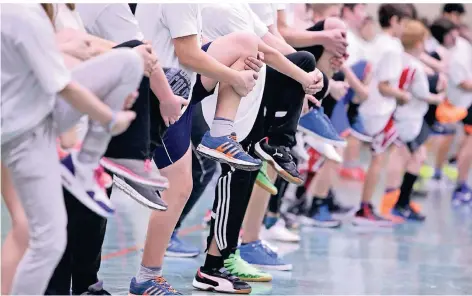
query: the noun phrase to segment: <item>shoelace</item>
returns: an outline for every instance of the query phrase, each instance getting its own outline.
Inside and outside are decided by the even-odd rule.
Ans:
[[[233,281],[239,280],[239,278],[230,273],[231,272],[227,269],[223,267],[218,270],[219,272],[230,280]]]
[[[240,143],[237,140],[237,135],[233,133],[234,134],[232,134],[228,137],[233,140],[235,142],[234,145],[237,146],[240,151],[237,152],[244,152],[244,150]]]
[[[261,246],[266,252],[270,257],[275,258],[277,257],[277,253],[271,248],[266,243],[265,245],[262,241],[260,244]]]
[[[156,277],[155,281],[159,284],[164,286],[168,291],[174,293],[178,293],[177,290],[176,290],[166,281],[164,277]]]

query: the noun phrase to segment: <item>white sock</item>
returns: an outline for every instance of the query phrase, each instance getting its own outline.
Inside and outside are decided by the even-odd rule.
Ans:
[[[213,137],[218,137],[227,136],[234,132],[234,122],[231,120],[219,117],[215,117],[212,124],[210,131],[210,135]]]

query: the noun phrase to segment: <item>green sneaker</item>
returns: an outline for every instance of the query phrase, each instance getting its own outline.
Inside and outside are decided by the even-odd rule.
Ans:
[[[449,165],[445,165],[442,170],[443,174],[447,176],[448,179],[452,181],[456,181],[458,177],[458,172],[457,167]]]
[[[239,278],[243,281],[250,282],[268,282],[272,281],[272,275],[260,271],[256,268],[252,266],[241,258],[239,249],[235,254],[231,254],[229,258],[224,261],[224,267],[233,275]]]
[[[277,188],[274,185],[267,174],[267,162],[264,161],[260,170],[259,171],[258,176],[257,174],[256,184],[268,192],[272,195],[276,195],[278,192]]]
[[[423,165],[420,170],[419,175],[422,179],[429,179],[433,177],[434,173],[434,168],[428,165]]]

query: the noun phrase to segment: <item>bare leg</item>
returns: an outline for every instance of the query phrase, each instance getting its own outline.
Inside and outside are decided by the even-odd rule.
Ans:
[[[255,184],[250,199],[248,207],[245,214],[243,225],[244,230],[242,240],[245,243],[253,242],[259,240],[260,231],[270,198],[270,193]],[[267,173],[271,180],[274,181],[276,177],[276,172],[272,167],[268,167]]]
[[[446,136],[441,136],[442,139],[441,139],[437,153],[436,158],[435,168],[438,169],[442,169],[448,158],[448,153],[452,144],[454,139],[454,135],[444,135]]]
[[[348,165],[356,163],[359,158],[361,146],[362,145],[361,141],[356,138],[350,135],[347,139],[347,146],[345,150],[344,157],[344,163]]]
[[[460,183],[464,183],[467,181],[470,168],[472,164],[472,135],[466,135],[461,148],[458,155],[458,174],[459,172],[458,181]]]
[[[366,203],[370,203],[374,193],[375,187],[378,183],[381,171],[386,157],[388,152],[384,152],[373,156],[371,162],[367,171],[366,177],[362,192],[362,196],[361,201]]]
[[[398,189],[401,185],[403,176],[406,164],[407,158],[405,160],[405,152],[408,153],[408,151],[405,151],[406,147],[400,147],[392,146],[387,166],[387,170],[386,187],[387,189],[392,188]]]
[[[18,265],[26,250],[28,245],[29,233],[26,215],[14,189],[8,169],[2,165],[1,172],[2,176],[1,177],[2,195],[11,217],[12,221],[12,228],[8,234],[2,247],[1,274],[1,295],[9,295],[13,279]]]

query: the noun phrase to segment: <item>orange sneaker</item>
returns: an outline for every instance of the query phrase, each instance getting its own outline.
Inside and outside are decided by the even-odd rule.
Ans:
[[[382,199],[380,206],[380,213],[385,216],[392,220],[394,220],[399,217],[394,217],[392,218],[391,212],[393,208],[397,202],[400,194],[400,189],[396,189],[398,190],[395,190],[385,194]],[[414,211],[419,212],[421,211],[421,207],[418,203],[411,201],[410,206]]]
[[[455,123],[460,121],[466,117],[467,115],[467,109],[454,106],[449,102],[447,100],[437,106],[436,113],[436,118],[439,122],[444,124],[451,123]]]
[[[344,167],[340,169],[339,173],[342,178],[355,181],[362,182],[365,180],[365,172],[361,167],[357,167],[349,168]]]

